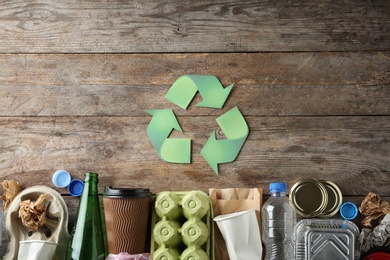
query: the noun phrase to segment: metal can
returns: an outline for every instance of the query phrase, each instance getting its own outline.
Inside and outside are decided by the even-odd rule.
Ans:
[[[305,218],[312,218],[320,215],[324,211],[327,206],[328,202],[328,196],[327,191],[324,185],[320,182],[316,180],[310,179],[304,179],[294,184],[290,191],[289,198],[291,202],[295,207],[297,214]]]
[[[326,180],[320,180],[320,181],[325,187],[327,191],[327,205],[324,210],[320,213],[319,217],[324,218],[332,217],[334,215],[338,212],[340,207],[342,204],[342,194],[339,188],[334,182]]]

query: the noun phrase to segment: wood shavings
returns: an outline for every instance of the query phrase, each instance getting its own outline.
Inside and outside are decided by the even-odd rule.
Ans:
[[[360,213],[362,213],[365,217],[362,222],[363,225],[368,227],[372,227],[371,222],[371,221],[376,219],[381,216],[386,214],[390,214],[390,206],[388,202],[386,201],[381,201],[380,197],[377,194],[370,192],[365,198],[362,202],[360,207],[359,208]]]
[[[23,225],[30,229],[31,230],[36,231],[42,226],[46,223],[46,209],[45,204],[44,202],[48,195],[46,192],[45,194],[41,194],[38,199],[34,202],[32,202],[29,200],[22,201],[20,204],[19,215],[22,221]]]
[[[4,192],[2,196],[1,197],[3,201],[3,208],[4,212],[7,212],[8,209],[10,204],[17,194],[21,192],[22,189],[21,188],[18,181],[12,180],[5,180],[0,184],[2,184]]]

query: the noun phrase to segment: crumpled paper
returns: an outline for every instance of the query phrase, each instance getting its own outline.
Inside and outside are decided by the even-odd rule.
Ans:
[[[2,196],[1,197],[3,201],[3,208],[4,212],[7,212],[8,209],[10,204],[17,194],[21,192],[22,189],[21,188],[18,181],[12,180],[5,180],[0,184],[2,184],[4,192]]]
[[[372,192],[370,192],[365,198],[362,202],[360,207],[359,208],[360,213],[362,213],[365,217],[362,222],[363,225],[367,227],[372,227],[371,221],[376,219],[383,215],[388,214],[390,214],[390,206],[388,202],[386,201],[381,201],[380,196]]]
[[[46,192],[45,194],[41,194],[38,199],[34,202],[31,202],[31,200],[27,200],[20,202],[19,217],[21,218],[23,225],[30,229],[34,231],[38,231],[39,227],[43,226],[46,222],[46,209],[45,202],[44,202],[48,195]]]
[[[361,234],[360,232],[359,240],[360,248],[363,252],[367,252],[371,249],[375,247],[390,247],[390,215],[388,214],[382,221],[380,224],[373,229],[372,230],[368,228],[363,228]]]

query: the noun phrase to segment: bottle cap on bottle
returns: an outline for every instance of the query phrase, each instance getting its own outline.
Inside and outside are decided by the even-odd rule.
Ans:
[[[358,213],[358,209],[356,205],[354,203],[350,202],[346,202],[342,204],[340,208],[340,213],[343,218],[347,220],[351,220],[355,218],[356,217]]]
[[[287,187],[286,183],[282,182],[272,182],[274,183],[270,183],[269,190],[270,188],[270,192],[285,192],[287,191]]]
[[[59,188],[64,188],[69,185],[70,181],[71,181],[71,177],[69,173],[65,170],[58,170],[53,174],[52,179],[52,181],[55,186]]]
[[[76,197],[81,195],[84,187],[84,183],[80,180],[75,179],[70,182],[68,186],[68,191],[71,195]]]

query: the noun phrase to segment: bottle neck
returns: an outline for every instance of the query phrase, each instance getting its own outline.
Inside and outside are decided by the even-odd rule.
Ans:
[[[271,197],[285,197],[286,196],[286,192],[271,192]]]
[[[84,177],[84,182],[93,182],[98,183],[98,174],[96,173],[87,172],[89,173],[85,173],[84,175],[85,179]]]
[[[84,190],[87,192],[84,192],[90,195],[97,195],[98,193],[98,174],[96,173],[89,173],[91,172],[83,174],[85,175],[84,184]]]

